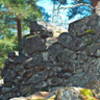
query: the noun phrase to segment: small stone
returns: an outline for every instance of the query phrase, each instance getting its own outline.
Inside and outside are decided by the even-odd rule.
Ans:
[[[27,98],[23,97],[19,97],[17,98],[12,98],[8,100],[27,100]]]
[[[10,58],[14,59],[16,57],[16,53],[14,52],[9,52],[8,54],[8,58]]]
[[[12,91],[12,88],[7,87],[3,87],[2,89],[2,93],[7,93]]]

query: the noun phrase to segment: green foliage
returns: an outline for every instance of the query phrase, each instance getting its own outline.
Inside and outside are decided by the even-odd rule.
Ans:
[[[2,68],[5,60],[7,58],[7,54],[10,52],[18,49],[17,42],[17,38],[16,37],[11,35],[9,39],[9,35],[7,39],[7,37],[2,39],[0,39],[0,68]],[[0,34],[0,36],[1,36],[1,35]]]
[[[9,23],[9,20],[8,22],[6,18],[8,18],[8,15],[0,15],[0,68],[2,68],[5,60],[6,59],[9,52],[15,50],[17,50],[17,37],[16,37],[14,32],[12,30],[16,29],[14,28],[15,26],[15,24]]]
[[[29,16],[33,15],[37,17],[40,17],[41,15],[40,11],[39,10],[36,6],[35,3],[36,0],[1,0],[0,2],[3,6],[4,5],[5,8],[7,8],[6,13],[8,13],[16,17],[16,16],[22,19],[25,18],[29,17]]]

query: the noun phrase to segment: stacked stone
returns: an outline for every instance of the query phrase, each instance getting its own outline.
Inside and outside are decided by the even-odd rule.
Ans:
[[[4,80],[4,84],[0,89],[0,98],[2,98],[2,100],[7,100],[12,97],[21,96],[27,96],[37,91],[44,90],[51,90],[55,88],[55,87],[70,86],[80,86],[84,87],[88,86],[89,83],[98,80],[100,80],[100,30],[99,32],[100,24],[100,17],[96,15],[93,15],[70,25],[70,28],[69,33],[61,33],[61,34],[54,43],[48,45],[45,45],[49,43],[48,38],[47,41],[39,35],[34,35],[26,36],[23,41],[23,54],[16,56],[15,53],[9,53],[8,58],[5,63],[5,66],[2,72],[2,76]]]

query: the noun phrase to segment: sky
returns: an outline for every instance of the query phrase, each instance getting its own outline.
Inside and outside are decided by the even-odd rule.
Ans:
[[[63,8],[74,5],[78,3],[76,0],[63,0],[67,2],[63,4],[62,4],[58,1],[60,0],[38,0],[37,4],[36,2],[37,5],[40,9],[43,15],[43,20],[53,25],[59,26],[64,28],[68,28],[69,23],[71,23],[75,21],[83,18],[87,16],[90,16],[92,13],[92,9],[87,6],[81,6],[73,8],[61,9],[62,8]],[[91,1],[89,0],[83,0],[84,2],[90,4],[91,6]],[[58,10],[57,9],[57,8],[61,8]],[[54,3],[53,1],[55,1],[55,5]],[[60,7],[59,6],[60,4]]]

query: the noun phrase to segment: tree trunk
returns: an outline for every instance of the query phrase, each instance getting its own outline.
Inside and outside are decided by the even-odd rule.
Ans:
[[[18,50],[19,48],[19,54],[23,53],[22,52],[22,30],[21,23],[21,19],[17,18],[16,20],[17,26],[17,31],[18,43],[18,48],[19,46]]]
[[[30,34],[33,34],[34,32],[34,30],[32,22],[30,22]]]
[[[36,34],[37,30],[37,22],[35,21],[31,21],[30,24],[29,28],[30,26],[30,34]]]

